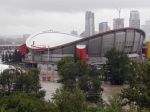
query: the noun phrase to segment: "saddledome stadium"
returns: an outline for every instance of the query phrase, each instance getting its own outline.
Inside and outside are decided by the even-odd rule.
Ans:
[[[142,50],[143,42],[145,38],[145,34],[142,30],[133,28],[123,28],[121,29],[111,30],[106,32],[100,33],[97,34],[89,37],[84,37],[84,38],[68,34],[56,32],[49,31],[45,31],[31,36],[27,39],[25,44],[21,46],[20,47],[20,51],[23,57],[23,62],[30,64],[35,64],[48,63],[50,64],[58,62],[61,59],[68,56],[73,57],[77,56],[79,59],[84,60],[90,64],[95,63],[105,63],[106,59],[105,60],[104,54],[109,50],[114,47],[121,51],[124,51],[130,58],[134,58],[139,59],[142,53]]]

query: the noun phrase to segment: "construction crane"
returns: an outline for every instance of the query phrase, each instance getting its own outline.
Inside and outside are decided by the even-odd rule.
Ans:
[[[121,17],[121,8],[119,8],[116,4],[112,3],[114,7],[118,12],[119,18]]]
[[[121,15],[121,8],[118,8],[117,10],[119,15],[119,19]]]

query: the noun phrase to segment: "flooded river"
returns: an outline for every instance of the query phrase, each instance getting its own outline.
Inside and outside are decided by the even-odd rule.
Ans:
[[[124,86],[126,85],[121,86],[106,84],[102,84],[102,88],[104,89],[102,96],[104,101],[108,103],[110,98],[115,95],[122,92],[120,91],[127,86]],[[54,92],[55,94],[56,89],[57,89],[63,86],[62,85],[61,83],[51,82],[41,81],[42,90],[45,90],[46,92],[45,100],[51,100],[51,97],[52,99]]]
[[[51,100],[53,96],[53,95],[58,88],[62,87],[62,84],[60,83],[52,82],[44,81],[39,82],[41,83],[42,89],[43,90],[45,90],[46,91],[45,100]]]
[[[58,88],[62,87],[62,84],[61,83],[53,82],[44,81],[40,81],[42,88],[42,90],[45,90],[46,92],[45,100],[51,100],[53,96],[53,95]],[[104,89],[102,96],[104,101],[108,102],[109,98],[121,92],[122,88],[128,87],[126,86],[116,86],[108,84],[102,84],[102,88]],[[0,58],[0,62],[1,64],[1,60]]]
[[[107,103],[109,103],[109,100],[114,96],[121,93],[121,91],[123,88],[127,88],[127,85],[116,85],[106,84],[102,84],[102,88],[104,89],[102,96],[103,100]]]

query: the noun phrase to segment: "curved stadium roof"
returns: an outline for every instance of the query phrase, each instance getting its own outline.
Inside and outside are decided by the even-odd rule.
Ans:
[[[143,44],[143,41],[145,37],[145,32],[140,29],[132,28],[120,28],[122,29],[117,29],[104,32],[93,35],[92,36],[83,38],[67,34],[56,32],[45,32],[39,33],[35,35],[29,37],[26,42],[27,47],[33,49],[48,48],[54,54],[73,54],[75,49],[74,49],[76,45],[86,45],[89,56],[103,56],[106,51],[113,47],[115,47],[127,53],[138,53],[140,50]]]
[[[40,62],[49,60],[48,55],[49,52],[52,57],[51,58],[52,63],[53,62],[57,62],[61,57],[73,55],[76,53],[76,49],[75,48],[80,45],[81,48],[81,44],[82,45],[86,46],[86,50],[89,57],[94,60],[100,57],[104,57],[105,53],[110,49],[114,47],[118,48],[117,49],[122,51],[128,54],[134,54],[132,53],[140,54],[143,44],[143,42],[145,38],[145,33],[143,30],[134,28],[120,28],[122,29],[117,29],[104,32],[100,33],[87,37],[83,38],[70,35],[62,33],[54,32],[45,32],[39,33],[35,35],[29,37],[26,42],[27,47],[30,49],[36,49],[34,50],[33,51],[35,57],[34,58],[34,59]],[[41,56],[39,56],[39,51],[43,51],[42,52]],[[32,60],[30,54],[28,60]],[[40,49],[38,48],[47,48],[45,49]],[[32,54],[32,50],[31,51]]]
[[[74,41],[80,40],[82,38],[75,36],[63,33],[55,32],[41,32],[43,33],[39,33],[35,35],[30,36],[27,40],[26,43],[26,44],[28,48],[36,49],[41,48],[48,48],[48,47],[50,48],[62,45],[67,44]]]
[[[63,44],[59,46],[54,47],[51,49],[55,49],[64,47],[75,44],[84,42],[85,41],[91,40],[96,38],[106,36],[104,35],[114,34],[115,35],[120,32],[127,32],[129,29],[129,31],[132,30],[136,32],[138,32],[142,35],[144,36],[144,40],[145,38],[145,32],[143,30],[135,28],[128,27],[124,27],[126,28],[115,29],[104,32],[99,33],[91,36],[79,39],[80,40],[73,41],[69,43]],[[113,38],[113,37],[114,36],[110,37]]]

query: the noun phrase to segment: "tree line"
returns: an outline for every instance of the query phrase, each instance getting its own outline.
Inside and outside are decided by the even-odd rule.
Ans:
[[[150,82],[149,84],[150,77],[149,73],[150,69],[150,64],[145,62],[141,63],[137,63],[129,59],[127,55],[123,52],[116,49],[117,48],[113,48],[111,49],[105,53],[105,57],[107,58],[106,65],[102,67],[104,68],[98,69],[96,69],[89,66],[83,62],[77,61],[70,57],[65,58],[58,62],[58,69],[59,73],[62,77],[63,89],[66,91],[71,92],[76,88],[80,88],[78,89],[82,90],[85,95],[85,100],[88,102],[93,103],[97,105],[99,104],[102,105],[104,104],[102,96],[103,88],[101,87],[102,81],[109,81],[111,84],[116,85],[121,85],[125,84],[129,86],[125,89],[123,89],[121,93],[118,97],[120,98],[121,104],[120,102],[121,107],[126,106],[124,105],[129,105],[133,104],[135,108],[139,108],[138,109],[137,111],[141,111],[141,110],[146,108],[149,112],[150,106],[150,99],[149,101],[150,95]]]
[[[0,75],[0,82],[1,87],[0,98],[0,112],[150,112],[150,99],[149,101],[150,95],[150,82],[149,84],[150,77],[149,73],[150,69],[150,63],[137,63],[130,61],[124,53],[119,51],[115,49],[112,49],[105,54],[110,53],[112,58],[108,58],[107,63],[108,65],[101,69],[92,68],[83,62],[78,61],[71,58],[67,57],[58,62],[58,71],[62,78],[61,82],[63,83],[63,88],[59,89],[54,93],[52,101],[45,101],[43,98],[45,93],[41,91],[40,86],[38,74],[38,70],[32,70],[25,73],[16,71],[15,72],[5,71]],[[104,103],[102,98],[102,94],[103,90],[101,86],[102,82],[106,79],[114,84],[126,84],[129,86],[122,90],[121,94],[111,99],[109,104]],[[127,105],[129,109],[124,109]],[[103,78],[106,74],[107,78]],[[118,55],[114,54],[112,53],[117,53]],[[116,55],[113,57],[112,55]]]
[[[71,57],[67,57],[58,62],[58,69],[59,73],[62,77],[62,82],[64,86],[64,90],[72,92],[75,88],[79,88],[84,92],[86,96],[86,100],[92,102],[97,103],[102,102],[101,94],[102,94],[103,89],[101,87],[100,76],[99,72],[95,69],[90,68],[86,63],[78,61],[76,61],[72,58]]]
[[[20,52],[16,49],[12,52],[7,52],[2,54],[2,58],[1,59],[3,63],[8,63],[17,62],[21,62],[21,56]]]
[[[0,81],[1,89],[0,87],[1,93],[1,94],[8,95],[12,94],[13,93],[26,93],[30,95],[34,95],[38,97],[43,98],[44,96],[45,95],[41,96],[39,96],[45,93],[39,89],[41,89],[41,86],[39,80],[39,71],[35,69],[30,70],[26,72],[20,69],[21,68],[18,68],[14,69],[7,69],[3,71],[0,75]]]

